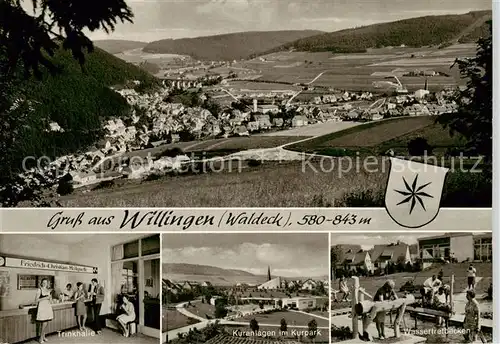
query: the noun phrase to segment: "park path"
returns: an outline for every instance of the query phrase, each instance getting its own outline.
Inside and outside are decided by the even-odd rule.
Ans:
[[[207,319],[199,316],[189,311],[185,308],[185,305],[189,303],[188,302],[185,302],[181,303],[176,306],[176,310],[185,316],[189,318],[192,318],[202,322],[207,321]],[[192,303],[200,302],[199,301],[199,300],[193,300]]]
[[[186,309],[184,306],[190,302],[184,302],[176,305],[176,310],[185,316],[199,321],[198,323],[167,331],[167,337],[170,339],[177,338],[178,334],[183,334],[195,329],[200,330],[218,321],[221,325],[225,325],[248,326],[248,322],[244,322],[224,319],[214,319],[208,320],[193,313]],[[301,313],[315,317],[325,320],[329,320],[330,319],[317,315],[299,311],[295,311],[293,312]],[[309,327],[305,325],[288,325],[289,328],[306,329]],[[281,327],[281,324],[269,324],[261,323],[260,326],[267,327]],[[322,326],[318,326],[319,329],[329,329],[329,327]],[[200,300],[192,300],[191,303],[195,303],[200,302]]]
[[[461,292],[453,295],[453,305],[455,314],[449,319],[456,322],[463,323],[465,316],[465,307],[467,303],[466,293],[468,289],[465,289]],[[493,323],[492,319],[480,318],[480,325],[486,327],[493,328]],[[476,286],[483,278],[481,277],[476,277]]]

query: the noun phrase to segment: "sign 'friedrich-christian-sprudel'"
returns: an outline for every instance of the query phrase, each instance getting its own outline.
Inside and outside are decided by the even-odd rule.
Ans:
[[[98,271],[97,267],[86,266],[82,265],[68,264],[52,262],[41,261],[29,259],[17,258],[5,257],[3,266],[7,267],[16,268],[36,269],[41,270],[45,270],[60,271],[82,273],[96,274]]]

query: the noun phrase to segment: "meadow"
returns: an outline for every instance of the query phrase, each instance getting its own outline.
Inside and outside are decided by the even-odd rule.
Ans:
[[[342,158],[334,158],[323,163],[328,169],[321,171],[321,162],[312,162],[310,167],[299,162],[281,163],[266,162],[255,168],[248,168],[238,172],[222,172],[197,175],[164,177],[158,180],[141,182],[137,181],[128,182],[121,186],[87,193],[77,193],[62,197],[61,201],[64,207],[305,207],[337,204],[335,200],[340,200],[344,194],[358,190],[381,189],[386,186],[388,166],[376,172],[370,173],[362,169],[343,173],[340,172],[348,167]]]
[[[167,331],[177,329],[192,324],[199,322],[194,319],[190,319],[176,310],[164,308],[162,316],[163,318],[162,328],[164,332]]]

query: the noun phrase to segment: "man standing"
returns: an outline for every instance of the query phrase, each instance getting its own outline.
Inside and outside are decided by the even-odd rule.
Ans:
[[[94,319],[95,325],[95,329],[94,329],[97,334],[102,334],[102,327],[100,317],[100,312],[102,304],[104,300],[104,287],[99,284],[97,279],[93,278],[91,282],[91,289],[90,294],[92,298],[92,311]]]
[[[384,311],[379,312],[377,307],[372,307],[371,311],[365,315],[363,322],[363,340],[367,341],[371,341],[371,337],[367,331],[369,326],[373,322],[375,322],[379,337],[380,341],[381,340],[385,339],[385,318],[386,312]],[[380,302],[385,301],[394,300],[398,299],[395,289],[395,282],[392,280],[387,280],[377,291],[373,299],[374,302]]]
[[[471,263],[467,271],[468,277],[468,289],[470,290],[474,290],[475,286],[476,273],[476,269],[474,268],[472,264]]]

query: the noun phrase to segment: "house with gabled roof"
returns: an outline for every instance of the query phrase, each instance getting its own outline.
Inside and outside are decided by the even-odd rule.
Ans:
[[[363,250],[360,245],[351,245],[344,244],[340,245],[335,245],[341,248],[343,255],[344,259],[341,265],[349,269],[354,271],[361,268],[369,272],[373,272],[373,266],[371,257],[368,251]]]
[[[412,261],[410,251],[410,246],[407,244],[399,241],[395,243],[383,245],[375,245],[373,249],[369,251],[374,268],[384,269],[389,262],[393,264],[397,264],[402,261],[405,264],[409,263],[412,264]]]

